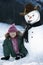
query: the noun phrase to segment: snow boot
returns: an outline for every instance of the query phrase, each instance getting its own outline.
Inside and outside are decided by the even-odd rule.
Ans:
[[[23,58],[25,57],[25,54],[20,53],[20,57]]]
[[[9,60],[10,56],[6,56],[8,57],[2,57],[1,60]]]
[[[20,58],[20,54],[17,54],[15,58],[15,60],[19,60]]]

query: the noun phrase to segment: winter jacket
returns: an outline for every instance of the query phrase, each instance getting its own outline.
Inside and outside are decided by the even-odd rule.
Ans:
[[[9,37],[5,39],[3,44],[3,48],[4,56],[10,56],[11,55],[13,57],[17,56],[16,55],[16,54],[13,49],[12,42],[10,37]],[[18,35],[18,40],[19,52],[25,55],[26,56],[28,52],[24,45],[24,42],[23,37]]]

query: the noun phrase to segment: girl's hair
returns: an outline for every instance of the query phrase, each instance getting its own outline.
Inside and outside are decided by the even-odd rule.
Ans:
[[[6,33],[5,36],[5,38],[9,38],[10,37],[9,33]]]
[[[10,38],[10,37],[9,33],[6,33],[5,36],[5,38]],[[22,34],[19,30],[17,33],[17,35],[22,36]]]

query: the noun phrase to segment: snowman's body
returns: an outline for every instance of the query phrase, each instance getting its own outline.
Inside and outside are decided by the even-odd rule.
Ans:
[[[31,28],[28,32],[29,32],[28,36],[29,34],[28,38],[29,36],[29,42],[31,51],[33,52],[42,53],[43,51],[43,25],[40,26]]]
[[[28,35],[29,39],[30,51],[31,52],[34,54],[35,53],[39,54],[40,52],[42,55],[43,51],[43,25],[38,26],[34,27],[33,27],[29,30],[28,31],[29,34]],[[31,25],[32,24],[40,21],[40,14],[37,10],[33,10],[35,11],[32,11],[29,13],[25,15],[25,19],[28,24],[28,22],[29,20]]]

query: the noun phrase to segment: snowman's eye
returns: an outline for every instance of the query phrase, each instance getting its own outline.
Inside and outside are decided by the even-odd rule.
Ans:
[[[34,15],[35,14],[31,15],[34,16]]]
[[[30,16],[28,15],[27,15],[28,17]]]

